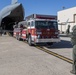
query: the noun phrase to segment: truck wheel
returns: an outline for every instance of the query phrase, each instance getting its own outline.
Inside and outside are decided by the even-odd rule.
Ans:
[[[28,44],[31,46],[32,46],[32,42],[31,37],[29,34],[28,40]]]
[[[20,41],[21,40],[19,35],[17,33],[16,38],[16,39]]]
[[[16,38],[18,41],[18,34],[16,34]]]
[[[17,40],[21,41],[20,35],[19,37],[18,35]]]

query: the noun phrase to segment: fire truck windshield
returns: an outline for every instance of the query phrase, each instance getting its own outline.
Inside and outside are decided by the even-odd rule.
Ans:
[[[35,21],[35,26],[37,29],[44,28],[54,29],[58,29],[58,25],[57,22],[53,21]]]

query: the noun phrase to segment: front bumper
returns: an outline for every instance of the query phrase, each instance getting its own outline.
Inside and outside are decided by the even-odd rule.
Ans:
[[[53,38],[49,39],[37,39],[36,38],[35,43],[45,43],[56,42],[60,42],[60,38]]]

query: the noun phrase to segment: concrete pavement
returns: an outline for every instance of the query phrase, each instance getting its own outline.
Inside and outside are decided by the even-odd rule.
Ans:
[[[38,48],[32,47],[31,47],[27,44],[23,42],[19,41],[14,38],[6,36],[2,36],[1,38],[0,36],[0,75],[73,75],[70,73],[71,67],[72,69],[72,64],[70,64],[60,59],[46,53],[42,51],[37,49]]]

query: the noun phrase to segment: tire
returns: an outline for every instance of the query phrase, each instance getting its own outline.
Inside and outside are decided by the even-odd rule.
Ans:
[[[17,40],[21,41],[21,39],[19,35],[17,39]]]
[[[32,45],[31,35],[29,35],[28,38],[28,42],[29,46],[33,46]]]
[[[16,39],[20,41],[21,39],[18,33],[16,36]]]
[[[16,38],[18,41],[18,34],[16,34]]]

